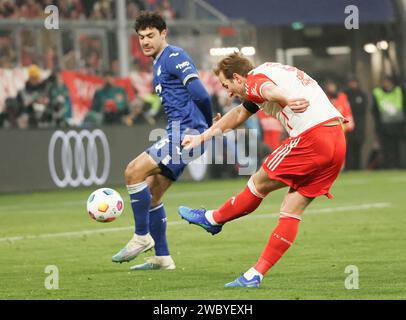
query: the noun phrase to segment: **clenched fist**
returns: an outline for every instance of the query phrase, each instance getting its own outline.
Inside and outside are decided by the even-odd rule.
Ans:
[[[185,150],[189,150],[194,148],[200,145],[203,141],[203,136],[201,135],[185,135],[185,136],[182,142],[182,146],[183,146]]]

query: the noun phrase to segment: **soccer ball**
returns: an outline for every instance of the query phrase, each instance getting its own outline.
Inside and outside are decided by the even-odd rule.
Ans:
[[[91,193],[87,201],[87,211],[90,217],[95,220],[101,222],[110,222],[118,218],[122,213],[124,209],[124,203],[122,198],[118,192],[110,188],[100,188]]]

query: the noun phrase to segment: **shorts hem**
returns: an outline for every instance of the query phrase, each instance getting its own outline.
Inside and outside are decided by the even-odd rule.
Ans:
[[[149,152],[149,150],[146,150],[146,153],[154,160],[161,171],[159,174],[167,178],[172,181],[177,181],[177,180],[171,170],[161,162],[161,160],[152,153]]]
[[[273,180],[277,180],[285,184],[302,195],[306,197],[313,198],[315,198],[323,195],[330,199],[333,199],[333,195],[328,192],[324,193],[319,193],[311,194],[303,191],[300,187],[298,188],[294,186],[293,182],[278,176],[279,175],[274,175],[265,170],[269,178]]]
[[[177,180],[170,169],[161,162],[159,162],[158,165],[161,171],[159,174],[167,178],[172,181],[176,181]]]

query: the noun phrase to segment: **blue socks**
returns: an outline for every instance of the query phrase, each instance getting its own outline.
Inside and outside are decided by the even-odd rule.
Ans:
[[[165,211],[163,203],[149,210],[150,220],[150,231],[151,235],[155,242],[155,256],[170,256],[166,237],[167,220]]]
[[[148,186],[146,182],[142,182],[137,184],[127,185],[127,189],[130,196],[131,202],[135,223],[135,233],[138,235],[146,235],[149,231],[149,227],[150,223],[149,218],[150,218],[149,209],[150,211],[151,194]]]
[[[127,185],[127,189],[129,193],[135,222],[135,233],[138,235],[145,235],[150,232],[151,235],[155,242],[155,256],[169,256],[169,251],[166,237],[167,219],[163,203],[153,208],[150,208],[151,196],[149,188],[146,182],[143,182],[138,184]]]

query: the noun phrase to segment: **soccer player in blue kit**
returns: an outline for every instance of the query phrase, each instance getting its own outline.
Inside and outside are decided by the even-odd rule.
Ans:
[[[146,263],[141,264],[130,267],[131,270],[146,270],[157,269],[166,270],[175,269],[175,264],[169,252],[166,236],[167,221],[164,206],[162,199],[165,192],[182,173],[187,165],[180,156],[183,148],[181,144],[183,136],[193,130],[198,134],[203,132],[212,125],[211,98],[200,81],[197,70],[192,60],[183,49],[168,44],[166,39],[167,29],[165,21],[159,14],[152,12],[141,12],[135,23],[135,27],[143,53],[153,59],[153,84],[156,92],[160,97],[168,120],[167,137],[157,142],[129,163],[125,171],[125,181],[130,196],[132,209],[135,221],[135,234],[125,247],[112,257],[112,262],[129,262],[143,252],[155,248],[155,256],[146,259]]]

